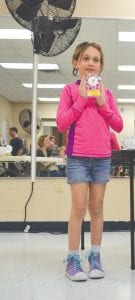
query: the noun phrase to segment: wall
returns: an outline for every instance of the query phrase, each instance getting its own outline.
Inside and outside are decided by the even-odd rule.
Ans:
[[[124,105],[122,106],[121,104],[121,112],[124,122],[124,136],[125,134],[128,135],[135,135],[135,104],[131,105],[132,106],[128,105]]]
[[[87,17],[106,17],[110,18],[114,17],[119,18],[135,18],[135,1],[133,0],[115,0],[110,3],[111,2],[107,0],[103,0],[101,1],[97,0],[93,1],[87,0],[81,1],[83,0],[77,0],[76,3],[76,8],[74,12],[74,16]],[[0,15],[9,15],[5,2],[5,0],[0,0]]]
[[[83,1],[81,0],[77,0],[76,10],[75,11],[74,15],[84,17],[101,17],[116,18],[135,18],[135,4],[134,0],[115,0],[111,2],[107,0],[103,0],[101,1],[97,0],[93,1],[87,0]]]
[[[69,218],[70,207],[71,201],[70,190],[69,186],[66,182],[66,179],[37,179],[34,184],[34,192],[27,209],[27,221],[40,221],[44,222],[51,221],[67,221]],[[30,194],[31,190],[31,181],[28,179],[23,180],[21,179],[15,180],[5,179],[0,180],[0,193],[1,197],[0,206],[0,221],[8,222],[11,221],[18,221],[23,222],[24,218],[24,208]],[[130,201],[129,196],[129,178],[123,178],[121,179],[117,178],[112,178],[110,182],[108,183],[107,190],[105,195],[104,216],[105,221],[129,221],[129,205]],[[88,213],[85,219],[89,220]]]
[[[119,105],[120,111],[120,112],[122,116],[124,122],[124,126],[123,131],[119,134],[117,135],[120,142],[121,143],[123,139],[127,136],[135,135],[135,104],[121,104]]]
[[[1,132],[3,128],[3,122],[7,124],[7,129],[10,127],[11,122],[12,118],[12,105],[8,100],[4,99],[1,96],[0,99],[0,136],[1,134]],[[8,133],[7,139],[9,138],[9,134],[8,129],[7,131],[7,135]],[[1,143],[2,141],[2,137],[1,135],[0,138]]]

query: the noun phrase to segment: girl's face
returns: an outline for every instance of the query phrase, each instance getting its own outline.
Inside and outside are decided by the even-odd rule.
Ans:
[[[74,66],[79,70],[80,76],[80,77],[89,75],[94,74],[99,75],[100,72],[102,68],[100,60],[101,60],[101,56],[99,51],[95,48],[91,46],[89,46],[79,58],[78,61],[74,61]]]

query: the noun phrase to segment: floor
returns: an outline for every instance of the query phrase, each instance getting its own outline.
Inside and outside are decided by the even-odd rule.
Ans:
[[[65,267],[62,260],[66,257],[67,238],[67,234],[60,234],[56,235],[47,233],[0,233],[0,300],[83,300],[131,300],[135,299],[135,271],[130,269],[130,236],[129,232],[113,233],[104,233],[102,247],[102,261],[105,271],[105,279],[94,280],[90,279],[86,282],[72,282],[67,279],[64,274]],[[89,234],[85,232],[85,245],[86,251],[89,247]],[[84,258],[84,251],[82,252],[82,259],[86,273],[88,270],[88,266]]]

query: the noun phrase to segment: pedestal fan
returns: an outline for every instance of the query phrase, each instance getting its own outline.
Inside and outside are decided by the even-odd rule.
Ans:
[[[5,0],[6,5],[14,19],[20,24],[24,27],[32,32],[33,50],[33,90],[32,113],[32,119],[31,128],[32,132],[31,155],[31,168],[32,190],[29,198],[25,206],[25,216],[24,221],[26,221],[26,208],[29,201],[31,197],[33,190],[33,185],[35,180],[36,168],[36,134],[37,126],[36,122],[37,108],[37,89],[38,67],[38,56],[39,54],[50,57],[55,56],[60,54],[70,47],[73,42],[78,34],[81,26],[81,18],[71,18],[75,8],[76,4],[76,0]]]
[[[59,54],[63,52],[68,49],[75,39],[80,29],[81,23],[81,18],[70,18],[73,13],[76,4],[76,0],[24,0],[5,0],[7,6],[10,12],[16,21],[24,27],[32,31],[33,39],[33,51],[34,55],[33,60],[33,90],[32,113],[32,154],[31,171],[32,181],[34,181],[36,172],[35,156],[36,140],[36,126],[35,122],[36,118],[37,81],[38,65],[38,55],[40,54],[46,56],[54,56]]]

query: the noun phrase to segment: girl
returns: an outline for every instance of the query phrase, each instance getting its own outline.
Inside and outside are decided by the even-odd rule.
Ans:
[[[67,178],[71,189],[72,203],[68,231],[69,248],[67,257],[66,274],[70,280],[79,281],[87,280],[87,277],[80,264],[79,248],[82,222],[88,208],[91,220],[91,249],[87,252],[87,256],[89,264],[89,278],[100,278],[105,277],[100,258],[100,249],[102,237],[103,225],[103,201],[107,182],[109,181],[111,158],[112,149],[111,148],[111,139],[110,128],[117,132],[121,131],[123,127],[123,122],[118,109],[117,104],[110,90],[105,88],[101,80],[99,84],[99,96],[87,96],[87,85],[88,76],[99,76],[103,68],[104,62],[103,52],[100,46],[95,43],[83,42],[77,46],[74,52],[72,60],[73,68],[73,75],[79,73],[80,79],[73,83],[66,85],[62,91],[59,105],[57,113],[57,124],[59,131],[63,132],[68,130],[68,139],[66,152],[67,156]]]

